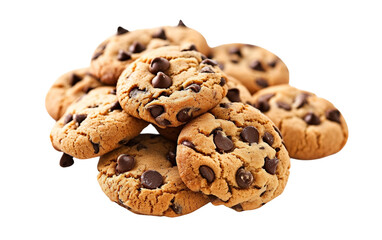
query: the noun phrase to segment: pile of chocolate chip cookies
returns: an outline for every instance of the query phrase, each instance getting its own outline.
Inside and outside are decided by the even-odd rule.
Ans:
[[[82,159],[100,157],[98,164],[98,181],[102,189],[111,200],[133,212],[140,214],[175,217],[190,213],[210,202],[215,205],[223,205],[238,211],[251,210],[262,206],[282,193],[288,180],[290,164],[290,157],[304,160],[321,158],[336,153],[345,145],[348,135],[347,125],[341,113],[328,101],[309,92],[297,89],[289,85],[289,75],[287,67],[277,56],[262,48],[248,44],[229,44],[210,48],[203,36],[180,21],[178,25],[131,31],[119,27],[116,34],[108,38],[97,47],[91,58],[91,66],[66,73],[56,80],[46,96],[46,110],[56,121],[50,136],[53,148],[64,153],[59,163],[63,168],[74,164],[73,158]],[[142,130],[151,123],[160,134],[141,134]]]

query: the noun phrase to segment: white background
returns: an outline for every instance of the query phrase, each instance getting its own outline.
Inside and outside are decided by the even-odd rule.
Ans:
[[[314,4],[303,1],[228,1],[228,5],[220,1],[142,1],[77,1],[0,1],[0,76],[1,80],[0,101],[1,106],[0,129],[1,152],[0,185],[0,239],[218,239],[381,239],[382,211],[381,182],[381,133],[382,8],[376,2],[366,1],[318,1]],[[76,161],[72,167],[64,169],[58,166],[60,155],[50,145],[49,134],[54,122],[45,111],[44,104],[45,95],[53,81],[64,72],[88,65],[94,49],[103,40],[114,33],[119,24],[130,30],[166,25],[176,25],[179,18],[187,25],[200,31],[212,46],[226,43],[241,42],[259,45],[277,54],[289,67],[291,85],[310,91],[333,102],[346,118],[350,133],[348,143],[340,153],[323,159],[312,161],[292,160],[290,180],[283,194],[260,209],[239,213],[227,208],[208,205],[192,214],[177,218],[156,217],[135,215],[113,203],[104,195],[97,183],[97,159]]]

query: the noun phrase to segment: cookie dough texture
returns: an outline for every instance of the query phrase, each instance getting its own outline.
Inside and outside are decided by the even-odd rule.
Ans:
[[[292,158],[303,159],[307,160],[321,158],[335,153],[341,150],[346,143],[348,136],[348,130],[347,125],[343,116],[332,103],[309,92],[303,91],[288,85],[280,85],[261,90],[254,95],[254,105],[258,108],[273,121],[280,130],[284,138],[284,141],[289,153]]]
[[[285,64],[277,56],[263,48],[257,46],[246,44],[235,43],[233,44],[220,45],[212,49],[212,55],[210,55],[214,60],[218,61],[224,72],[238,79],[252,94],[261,89],[270,86],[287,83],[289,82],[289,72]]]
[[[289,156],[273,123],[264,115],[252,106],[240,103],[222,103],[217,107],[188,123],[182,130],[178,139],[177,154],[177,161],[180,175],[184,183],[193,191],[200,191],[207,195],[211,195],[213,205],[224,205],[238,211],[255,209],[263,205],[281,194],[288,180],[290,164]]]
[[[101,157],[98,166],[99,173],[98,177],[98,181],[102,189],[112,202],[113,201],[133,212],[143,214],[160,216],[175,217],[191,213],[209,202],[208,198],[200,193],[190,191],[184,184],[180,178],[177,167],[172,165],[175,159],[175,151],[176,143],[169,141],[158,135],[145,134],[131,140],[128,144]],[[123,154],[127,155],[133,158],[135,162],[131,170],[120,173],[117,158]],[[158,176],[164,179],[154,180],[153,177],[147,177],[147,171],[156,172]],[[147,188],[142,181],[150,180],[156,184],[154,189]]]
[[[91,72],[103,82],[107,84],[115,85],[120,75],[125,68],[147,51],[163,46],[172,45],[187,46],[194,45],[197,50],[204,54],[209,54],[210,49],[204,37],[197,31],[187,27],[180,26],[174,27],[170,26],[158,27],[159,28],[137,30],[129,32],[119,30],[117,34],[109,38],[98,46],[93,55],[90,68]]]
[[[216,106],[223,98],[227,93],[226,76],[215,63],[206,58],[200,52],[181,48],[176,46],[169,46],[156,49],[143,55],[126,69],[121,75],[118,81],[117,88],[117,95],[123,109],[128,113],[135,117],[139,118],[156,125],[162,128],[167,127],[177,127],[184,124],[199,115],[206,112]],[[151,66],[160,58],[160,65],[164,71],[155,72]]]
[[[58,120],[65,112],[69,105],[70,105],[80,97],[84,95],[92,89],[96,88],[103,85],[95,77],[89,74],[89,68],[83,68],[68,72],[59,77],[54,83],[49,90],[46,96],[45,103],[46,108],[49,114],[53,119]]]
[[[122,110],[117,100],[115,93],[115,88],[111,87],[100,87],[91,91],[77,102],[71,105],[63,116],[55,124],[51,132],[50,138],[55,149],[62,151],[71,156],[82,159],[90,158],[102,155],[118,147],[123,143],[138,135],[147,124],[140,120],[132,117]]]

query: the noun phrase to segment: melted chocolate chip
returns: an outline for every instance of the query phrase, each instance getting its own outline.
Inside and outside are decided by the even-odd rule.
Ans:
[[[267,172],[273,175],[276,173],[277,166],[279,162],[279,161],[280,160],[275,157],[274,159],[271,159],[267,157],[263,160],[265,160],[264,166],[263,167],[266,171]]]
[[[208,183],[210,183],[214,181],[215,177],[215,175],[212,169],[209,167],[205,165],[201,165],[203,166],[200,166],[199,171],[202,177],[206,179]]]
[[[74,74],[74,72],[71,76],[70,81],[69,79],[69,83],[72,87],[73,86],[77,83],[82,80],[82,77],[77,75],[78,74]]]
[[[212,68],[208,67],[203,67],[200,71],[200,73],[215,73]]]
[[[109,110],[109,112],[111,112],[115,110],[122,110],[120,103],[118,101],[114,103],[113,103]]]
[[[141,175],[141,182],[144,187],[150,189],[155,189],[160,187],[163,183],[163,179],[162,175],[158,172],[154,170],[148,170]]]
[[[257,85],[261,87],[261,88],[265,88],[269,86],[268,81],[266,79],[262,78],[257,78],[255,81]]]
[[[290,111],[291,110],[291,106],[287,103],[281,101],[277,101],[276,103],[278,107],[283,109],[287,111]]]
[[[185,108],[181,110],[177,113],[177,115],[176,116],[178,121],[181,122],[186,122],[190,121],[192,117],[192,113],[191,108]]]
[[[172,84],[172,79],[168,76],[162,72],[158,72],[156,76],[153,78],[152,83],[153,87],[156,88],[169,88]]]
[[[189,89],[193,91],[193,92],[197,92],[196,93],[200,91],[201,89],[200,85],[196,84],[192,84],[188,86],[184,89],[186,90],[190,90]]]
[[[310,125],[319,125],[321,123],[320,118],[316,115],[314,113],[310,112],[311,113],[307,113],[303,118],[306,123]]]
[[[135,97],[139,94],[143,93],[145,91],[140,90],[137,86],[136,88],[134,88],[130,91],[129,96],[131,98]]]
[[[338,122],[336,123],[341,123],[340,118],[341,120],[341,114],[338,109],[334,109],[326,111],[326,118],[331,121]]]
[[[150,105],[150,106],[146,108],[149,110],[152,117],[155,118],[162,114],[164,111],[164,107],[160,105]]]
[[[229,151],[233,149],[234,145],[232,141],[228,137],[224,136],[223,132],[219,130],[220,131],[216,131],[216,132],[214,135],[213,140],[218,150],[223,151]]]
[[[171,150],[167,153],[166,157],[168,161],[169,160],[172,165],[172,166],[176,166],[177,165],[176,160],[176,151],[172,150]]]
[[[149,71],[153,74],[157,74],[159,72],[163,72],[167,70],[170,66],[170,64],[168,60],[164,58],[158,57],[157,57],[152,60],[150,65],[149,67]]]
[[[239,168],[237,172],[236,173],[236,180],[237,184],[240,188],[245,189],[249,188],[250,186],[253,182],[254,178],[251,172],[246,170],[243,168]]]
[[[134,157],[126,154],[120,154],[117,159],[116,172],[119,173],[123,173],[129,171],[134,168],[136,162]]]
[[[242,56],[241,51],[239,47],[232,47],[228,50],[229,54],[235,54],[241,57]]]
[[[246,142],[251,143],[258,143],[259,141],[259,133],[257,129],[255,127],[251,126],[246,126],[242,131],[240,135],[242,139]]]
[[[79,125],[87,118],[87,114],[75,114],[73,118],[75,122],[79,123],[77,124]]]
[[[170,208],[177,214],[182,214],[182,207],[178,204],[172,203],[174,204],[170,205]]]
[[[130,59],[131,59],[131,54],[121,49],[120,49],[118,53],[117,59],[120,61],[126,61]]]
[[[162,28],[160,29],[155,33],[151,36],[154,38],[157,38],[165,40],[167,39],[165,32],[166,31]]]
[[[223,77],[221,77],[219,85],[222,86],[224,86],[226,83],[226,79]]]
[[[304,106],[304,105],[308,103],[307,99],[310,95],[306,93],[299,93],[301,94],[297,95],[294,101],[294,106],[295,104],[296,108],[300,108]]]
[[[72,166],[74,163],[73,157],[65,153],[64,152],[60,160],[59,165],[64,168],[67,167]]]
[[[272,146],[274,142],[274,138],[272,134],[271,133],[266,131],[264,134],[263,139],[264,143],[265,142],[270,146]]]
[[[179,22],[177,26],[180,27],[187,27],[182,20],[179,20]]]
[[[233,89],[229,89],[226,96],[231,102],[241,102],[240,95],[240,93],[239,89],[235,88],[231,88]]]
[[[95,155],[96,154],[100,153],[99,152],[99,147],[100,145],[96,143],[94,143],[90,141],[93,147]]]
[[[117,28],[117,35],[121,35],[130,32],[128,30],[120,26]]]
[[[71,114],[67,114],[64,118],[63,124],[65,125],[73,120],[73,115]]]
[[[204,60],[200,63],[209,65],[213,66],[217,66],[218,64],[218,62],[214,60],[210,59],[206,59]]]
[[[265,70],[262,65],[260,61],[256,60],[254,61],[250,64],[250,68],[257,71],[261,71],[264,72]]]
[[[131,46],[130,44],[129,51],[129,52],[134,53],[139,53],[145,50],[146,49],[144,45],[139,42],[134,42]]]
[[[191,142],[186,140],[181,143],[181,144],[185,146],[195,150],[196,149],[194,144]]]

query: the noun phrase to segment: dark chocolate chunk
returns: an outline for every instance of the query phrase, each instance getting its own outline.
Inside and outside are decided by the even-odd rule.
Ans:
[[[294,106],[295,104],[296,108],[300,108],[304,106],[304,105],[308,103],[307,99],[310,95],[306,93],[299,93],[301,94],[297,95],[294,101]]]
[[[231,151],[234,146],[232,140],[225,136],[224,136],[223,132],[219,130],[220,131],[216,131],[216,132],[214,135],[213,140],[218,150],[223,151]]]
[[[223,77],[221,77],[219,85],[222,86],[224,86],[226,83],[226,79]]]
[[[278,107],[283,109],[287,111],[290,111],[291,110],[291,106],[289,104],[282,101],[277,101],[276,103]]]
[[[145,50],[146,49],[144,45],[139,42],[135,41],[137,42],[134,42],[131,46],[130,44],[129,51],[129,52],[134,53],[139,53]]]
[[[199,171],[202,177],[206,179],[208,183],[210,183],[214,181],[215,177],[215,175],[212,169],[209,167],[205,165],[201,165],[203,166],[200,166]]]
[[[149,71],[153,74],[157,74],[159,72],[163,72],[167,70],[170,66],[170,64],[168,60],[164,58],[158,57],[157,57],[152,60],[150,65],[149,67]]]
[[[136,162],[134,157],[126,154],[120,154],[117,159],[116,172],[119,173],[123,173],[129,171],[134,168]]]
[[[182,52],[189,51],[197,51],[197,49],[195,45],[193,44],[189,45],[188,47],[181,50]]]
[[[260,61],[256,60],[254,61],[250,64],[250,68],[257,71],[261,71],[264,72],[265,70],[262,65]]]
[[[177,115],[176,116],[178,121],[182,122],[186,122],[190,121],[192,117],[192,113],[191,108],[185,108],[181,110],[177,113]]]
[[[232,47],[228,50],[229,54],[235,54],[241,57],[242,56],[241,51],[239,47]]]
[[[96,154],[100,153],[99,152],[99,146],[101,146],[97,143],[93,143],[92,141],[90,141],[93,147],[95,155]]]
[[[277,166],[279,162],[279,158],[278,160],[276,157],[273,159],[271,159],[267,157],[264,160],[265,162],[263,167],[266,171],[267,172],[273,175],[276,173]]]
[[[155,119],[155,120],[158,124],[162,126],[166,126],[171,125],[171,122],[169,120],[158,117],[156,118]]]
[[[269,103],[267,102],[276,94],[272,93],[268,93],[270,94],[265,94],[259,97],[255,105],[255,107],[261,111],[261,112],[265,112],[269,111],[270,107]]]
[[[270,146],[272,146],[274,142],[274,138],[272,134],[271,133],[266,131],[264,134],[263,139],[264,143],[265,142]]]
[[[119,102],[117,101],[114,103],[113,103],[109,110],[109,112],[111,112],[115,110],[122,110],[122,108]]]
[[[338,122],[336,123],[341,123],[340,118],[341,118],[341,114],[339,110],[335,109],[330,110],[326,111],[326,118],[331,121]]]
[[[59,164],[60,166],[65,168],[66,167],[72,166],[74,163],[73,157],[65,153],[64,152],[60,160]]]
[[[236,211],[240,212],[244,211],[241,204],[237,204],[231,207],[231,208]]]
[[[87,118],[87,114],[75,114],[73,118],[75,122],[79,123],[77,124],[79,125]]]
[[[221,103],[218,105],[222,108],[230,108],[228,107],[232,104],[230,103]]]
[[[169,160],[172,165],[172,166],[176,166],[177,165],[176,160],[176,152],[175,150],[171,150],[167,153],[166,157],[168,161]]]
[[[150,189],[155,189],[160,187],[163,183],[163,179],[162,175],[158,172],[154,170],[148,170],[141,175],[141,182],[144,187]]]
[[[255,81],[257,85],[261,87],[261,88],[265,88],[269,86],[268,81],[266,79],[262,78],[257,78]]]
[[[190,90],[189,89],[193,91],[193,92],[197,92],[196,93],[200,91],[201,89],[200,85],[196,84],[192,84],[188,86],[184,89],[186,90]]]
[[[120,26],[117,28],[117,35],[121,35],[130,32],[128,30]]]
[[[316,115],[314,113],[310,112],[311,113],[307,113],[304,117],[305,118],[303,118],[306,123],[310,125],[319,125],[321,123],[320,118]]]
[[[77,83],[82,80],[82,77],[78,76],[78,75],[73,73],[71,76],[71,78],[69,82],[70,85],[73,86]]]
[[[182,20],[179,20],[179,22],[177,26],[180,27],[187,27]]]
[[[152,117],[155,118],[162,114],[164,111],[164,107],[160,105],[150,105],[150,106],[146,108],[149,110]]]
[[[240,134],[241,138],[246,142],[251,143],[258,143],[259,141],[259,133],[257,129],[255,127],[251,126],[248,126],[244,128]]]
[[[117,59],[120,61],[126,61],[130,59],[131,59],[131,54],[121,49],[120,49],[118,53]]]
[[[241,102],[240,96],[240,92],[239,89],[235,88],[232,88],[228,90],[226,97],[232,102]]]
[[[208,67],[203,67],[200,71],[200,73],[215,73],[212,68]]]
[[[276,66],[277,62],[277,60],[275,60],[268,63],[268,65],[269,67],[274,68]]]
[[[186,140],[181,143],[181,144],[185,146],[195,150],[196,149],[194,144],[191,142]]]
[[[218,64],[218,62],[214,60],[210,59],[206,59],[204,60],[200,63],[209,65],[213,66],[217,66]]]
[[[72,114],[68,114],[64,117],[64,121],[63,124],[65,125],[73,120],[73,115]]]
[[[156,88],[169,88],[172,84],[172,79],[168,76],[162,72],[158,72],[156,76],[153,78],[152,83],[153,87]]]
[[[236,180],[237,184],[240,188],[245,189],[249,188],[250,186],[253,182],[254,178],[251,172],[246,170],[243,168],[239,168],[237,172],[236,173]]]
[[[167,39],[165,32],[166,31],[162,28],[160,29],[155,33],[151,36],[154,38],[157,38],[165,40]]]
[[[182,207],[178,204],[172,203],[174,204],[170,205],[170,208],[177,214],[182,214]]]

